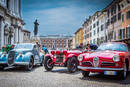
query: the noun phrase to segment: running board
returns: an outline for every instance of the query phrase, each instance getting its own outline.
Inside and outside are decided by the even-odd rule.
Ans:
[[[15,67],[13,66],[7,66],[9,67],[5,67],[4,70],[10,69]]]

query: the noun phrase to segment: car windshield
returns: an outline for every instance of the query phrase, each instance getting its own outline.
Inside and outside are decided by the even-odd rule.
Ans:
[[[108,43],[104,44],[101,44],[98,48],[97,50],[106,50],[119,51],[124,51],[124,52],[128,51],[128,48],[123,44],[117,43],[111,44],[113,43]]]
[[[33,49],[33,45],[31,44],[19,44],[15,45],[14,49]]]

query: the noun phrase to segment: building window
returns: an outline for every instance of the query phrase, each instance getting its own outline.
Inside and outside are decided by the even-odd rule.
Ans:
[[[97,33],[99,33],[99,26],[97,29]]]
[[[127,38],[130,38],[130,27],[128,27],[127,26],[126,31]]]
[[[93,25],[93,28],[95,28],[95,22]]]
[[[118,3],[118,11],[122,10],[120,9],[120,5]]]
[[[130,11],[126,12],[126,18],[129,19],[130,19]]]
[[[101,25],[101,31],[103,31],[103,25]]]
[[[116,3],[114,6],[114,14],[116,14]]]
[[[95,21],[95,17],[94,16],[93,21]]]
[[[7,0],[6,5],[8,10],[9,8],[10,10],[10,0]]]
[[[92,33],[90,33],[90,37],[92,37]]]
[[[114,40],[116,40],[116,32],[114,32]]]
[[[94,29],[94,34],[95,36],[96,32]]]
[[[122,22],[124,22],[124,14],[122,14]]]
[[[92,30],[92,26],[90,26],[90,30]]]
[[[93,43],[96,44],[95,38],[94,40],[93,38]]]
[[[120,29],[118,33],[119,33],[118,39],[124,39],[125,37],[125,29]]]
[[[118,13],[118,20],[122,19],[121,18],[121,13],[122,12]]]
[[[99,21],[97,21],[97,27],[99,25]]]
[[[89,38],[89,34],[87,34],[87,38]]]
[[[107,25],[108,27],[110,23],[110,20],[108,18]]]
[[[90,40],[90,43],[92,43],[92,40]]]
[[[124,6],[122,3],[121,5],[122,9]]]
[[[108,9],[107,13],[108,19],[109,17],[109,11]]]

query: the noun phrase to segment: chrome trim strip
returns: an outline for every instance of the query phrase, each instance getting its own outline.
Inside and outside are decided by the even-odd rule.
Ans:
[[[0,62],[0,64],[7,64],[7,62]]]
[[[29,62],[15,62],[14,65],[29,65]]]
[[[86,67],[78,66],[79,69],[86,69],[95,70],[93,69],[98,70],[115,70],[120,71],[124,69],[122,68],[106,68],[94,67]]]

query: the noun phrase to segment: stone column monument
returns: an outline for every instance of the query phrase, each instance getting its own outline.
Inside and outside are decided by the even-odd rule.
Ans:
[[[34,23],[34,36],[37,36],[38,32],[38,25],[39,25],[37,21],[37,18]]]
[[[41,43],[40,38],[38,36],[38,28],[39,24],[37,20],[37,18],[34,23],[34,28],[33,33],[34,31],[34,35],[33,37],[32,35],[31,42],[35,42],[33,43],[37,42]]]

